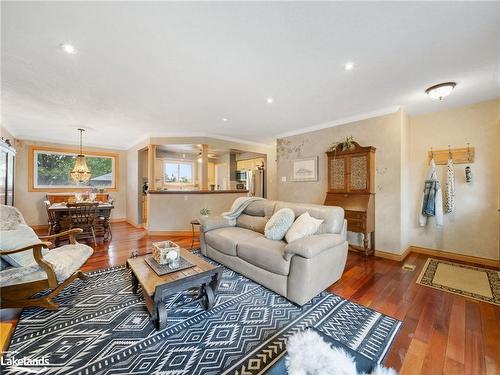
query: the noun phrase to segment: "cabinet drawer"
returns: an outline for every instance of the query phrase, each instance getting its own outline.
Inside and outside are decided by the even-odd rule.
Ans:
[[[358,221],[348,220],[347,230],[350,231],[356,232],[363,231],[365,230],[366,226],[364,221]]]
[[[351,211],[346,210],[345,213],[345,218],[349,220],[349,219],[358,220],[365,220],[366,216],[366,214],[365,212],[361,212]]]

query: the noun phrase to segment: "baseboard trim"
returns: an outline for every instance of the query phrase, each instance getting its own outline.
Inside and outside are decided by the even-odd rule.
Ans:
[[[126,218],[125,221],[126,222],[136,228],[142,229],[143,227],[144,229],[144,224],[139,224],[134,222],[130,219]]]
[[[442,250],[433,249],[415,246],[410,246],[401,254],[397,254],[379,250],[375,250],[375,256],[400,262],[404,261],[411,253],[421,254],[453,260],[461,261],[465,262],[478,264],[495,267],[500,267],[499,261],[492,259],[485,258],[466,255],[451,252]]]
[[[462,261],[472,263],[495,267],[499,267],[499,261],[494,259],[485,258],[466,255],[451,252],[447,251],[427,248],[414,246],[410,246],[411,252],[421,254],[438,257],[454,260]]]
[[[377,250],[375,252],[375,256],[383,258],[401,262],[409,255],[411,251],[411,247],[408,247],[402,254],[398,254]]]
[[[148,229],[148,235],[165,236],[190,236],[192,235],[192,231],[191,230],[183,231],[149,231]],[[195,234],[199,232],[199,231],[195,229]]]

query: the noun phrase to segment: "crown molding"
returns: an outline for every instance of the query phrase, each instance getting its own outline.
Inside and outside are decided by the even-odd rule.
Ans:
[[[351,116],[335,120],[329,122],[311,126],[298,129],[287,132],[281,133],[274,136],[278,139],[311,132],[333,127],[367,119],[371,118],[378,117],[390,114],[397,112],[402,106],[393,106],[361,114]]]

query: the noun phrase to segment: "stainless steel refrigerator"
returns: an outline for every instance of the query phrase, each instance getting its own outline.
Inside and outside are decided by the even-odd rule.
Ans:
[[[248,172],[247,177],[247,185],[249,192],[249,196],[253,196],[266,198],[265,185],[265,169],[257,169]]]

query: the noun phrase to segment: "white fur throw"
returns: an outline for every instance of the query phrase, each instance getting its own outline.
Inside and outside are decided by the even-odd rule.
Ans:
[[[308,330],[294,334],[289,339],[287,345],[288,356],[286,362],[289,375],[358,375],[353,357],[344,350],[340,348],[332,347],[323,340],[321,336],[312,330]],[[398,375],[395,370],[378,365],[370,375]]]

